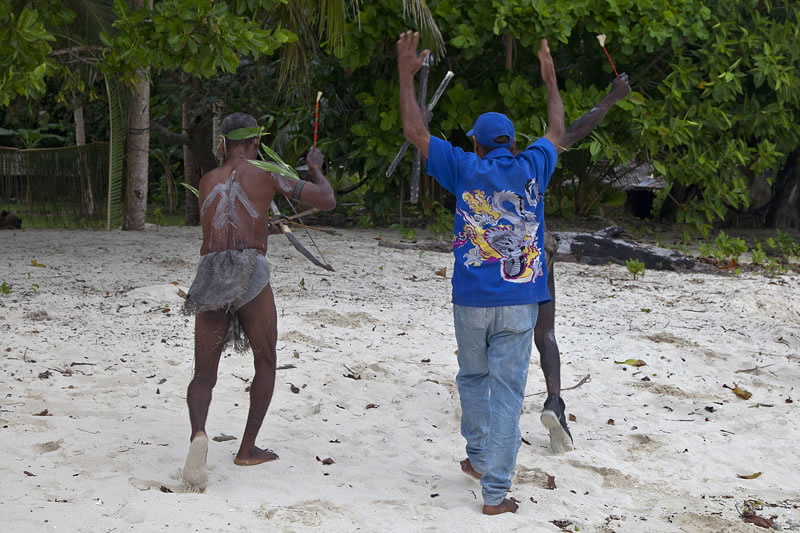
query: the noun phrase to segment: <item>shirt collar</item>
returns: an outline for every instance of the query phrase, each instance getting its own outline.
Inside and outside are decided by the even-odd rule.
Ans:
[[[484,159],[493,159],[503,157],[513,157],[513,155],[508,148],[502,147],[494,149],[490,152],[484,156]]]

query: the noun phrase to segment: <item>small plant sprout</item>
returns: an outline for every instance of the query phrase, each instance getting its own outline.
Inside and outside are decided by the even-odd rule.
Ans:
[[[628,259],[626,262],[626,267],[629,272],[633,275],[634,281],[639,276],[643,277],[646,271],[645,263],[635,259]]]
[[[751,261],[753,265],[763,265],[766,260],[766,252],[763,251],[762,244],[759,242],[751,251],[752,256]]]
[[[729,260],[734,263],[738,262],[740,255],[748,251],[747,247],[743,239],[728,236],[723,232],[721,230],[715,241],[716,248],[712,252],[713,256],[719,260]]]
[[[6,295],[10,294],[11,290],[11,286],[9,285],[4,281],[0,285],[0,294]]]

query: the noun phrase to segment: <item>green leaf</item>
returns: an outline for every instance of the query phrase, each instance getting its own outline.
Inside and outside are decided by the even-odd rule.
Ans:
[[[231,140],[243,140],[256,137],[259,137],[266,134],[263,127],[258,126],[254,127],[249,127],[236,129],[226,134],[223,134],[222,137]]]
[[[266,171],[282,175],[290,178],[299,179],[299,177],[296,173],[289,172],[286,168],[275,163],[265,161],[255,160],[247,160],[253,165]]]
[[[190,191],[197,197],[199,198],[199,190],[193,186],[187,183],[183,182],[179,183]]]
[[[254,165],[267,171],[276,173],[294,179],[300,179],[295,169],[284,162],[278,154],[264,144],[260,145],[264,151],[273,161],[260,161],[248,160]]]

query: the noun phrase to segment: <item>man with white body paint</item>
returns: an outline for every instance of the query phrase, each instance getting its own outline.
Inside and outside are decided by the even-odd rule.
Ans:
[[[273,395],[276,365],[277,317],[266,256],[268,234],[281,232],[269,223],[269,207],[276,192],[322,210],[335,208],[334,191],[320,169],[325,157],[314,147],[307,154],[310,181],[295,180],[261,170],[247,161],[256,159],[260,140],[256,120],[245,113],[234,113],[223,120],[221,127],[223,136],[229,135],[223,146],[225,162],[201,178],[199,190],[203,239],[197,275],[189,291],[184,311],[195,314],[195,371],[187,393],[191,430],[190,447],[183,473],[184,483],[196,490],[204,490],[207,484],[206,458],[208,443],[205,425],[221,354],[226,346],[232,345],[239,351],[253,349],[255,374],[250,387],[250,406],[243,437],[234,463],[241,466],[256,465],[279,458],[273,451],[256,447],[255,440]]]

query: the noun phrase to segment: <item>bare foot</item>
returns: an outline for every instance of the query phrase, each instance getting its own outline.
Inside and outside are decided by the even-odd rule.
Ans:
[[[490,515],[496,515],[509,512],[514,514],[518,508],[518,504],[514,502],[509,499],[504,499],[500,504],[496,505],[484,505],[482,510],[483,514]]]
[[[195,492],[203,492],[207,486],[207,469],[206,464],[208,445],[208,437],[204,432],[200,431],[192,438],[184,467],[182,472],[183,480],[188,490]]]
[[[234,460],[234,464],[241,466],[252,466],[276,460],[280,457],[270,450],[263,450],[254,446],[249,454],[244,454],[241,449]]]
[[[478,473],[474,468],[468,458],[461,461],[460,464],[462,472],[463,472],[479,480],[482,478],[482,474]]]

